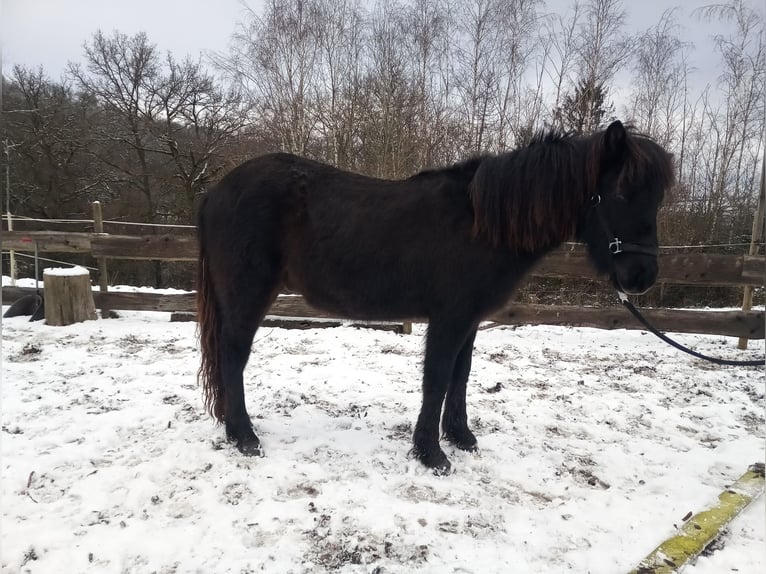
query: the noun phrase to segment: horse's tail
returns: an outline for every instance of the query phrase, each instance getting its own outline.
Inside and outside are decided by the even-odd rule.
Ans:
[[[209,256],[207,252],[208,247],[205,226],[205,208],[209,197],[205,194],[200,205],[197,222],[197,232],[199,248],[198,265],[197,292],[196,298],[197,308],[198,334],[201,351],[201,363],[198,372],[198,382],[202,385],[205,409],[221,423],[224,419],[224,388],[219,368],[220,320],[217,301],[209,267]]]

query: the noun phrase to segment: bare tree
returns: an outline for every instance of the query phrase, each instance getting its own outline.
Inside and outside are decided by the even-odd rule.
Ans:
[[[583,7],[583,16],[580,22],[575,48],[575,64],[578,78],[569,95],[570,102],[577,101],[576,109],[582,111],[582,132],[589,133],[602,127],[602,122],[610,117],[602,112],[610,107],[608,97],[610,84],[616,74],[625,64],[629,58],[631,47],[631,40],[623,31],[625,16],[620,0],[589,0]]]
[[[451,114],[449,100],[452,82],[452,74],[449,68],[450,58],[450,33],[452,26],[447,0],[413,0],[410,5],[405,6],[405,22],[408,45],[412,46],[412,59],[411,63],[415,100],[414,135],[417,139],[417,166],[423,167],[446,162],[454,159],[451,140]]]
[[[15,65],[10,81],[4,83],[4,138],[14,143],[12,154],[3,157],[14,162],[9,174],[13,173],[12,204],[17,212],[48,218],[61,218],[86,212],[88,203],[97,198],[101,188],[85,153],[85,146],[88,135],[86,119],[90,110],[89,102],[75,94],[67,82],[53,82],[41,68],[31,69]]]
[[[668,147],[675,143],[683,126],[683,113],[686,100],[686,79],[689,72],[686,54],[689,46],[678,38],[677,9],[672,9],[664,12],[657,24],[646,31],[639,37],[635,47],[635,55],[633,61],[633,90],[625,117],[631,118],[638,127],[655,138],[663,145]]]
[[[354,140],[359,128],[360,98],[362,86],[365,43],[367,39],[363,13],[359,0],[321,0],[318,7],[320,16],[316,29],[322,69],[319,80],[317,103],[318,107],[318,128],[322,133],[323,146],[328,150],[319,154],[338,167],[354,167]]]
[[[626,15],[620,0],[589,0],[584,6],[583,18],[581,22],[577,52],[577,62],[580,78],[590,85],[606,85],[612,80],[617,72],[628,60],[632,46],[631,40],[623,31]]]
[[[757,175],[763,147],[764,119],[764,60],[765,56],[763,22],[758,12],[742,0],[732,0],[726,4],[710,6],[701,11],[701,17],[727,20],[733,24],[734,31],[728,35],[720,34],[715,37],[715,42],[723,64],[723,72],[719,79],[720,101],[705,96],[703,109],[707,126],[702,153],[706,165],[693,165],[691,168],[704,170],[703,177],[708,215],[706,234],[707,241],[732,240],[736,229],[743,229],[748,233],[757,194]],[[729,230],[728,237],[721,237],[721,229]]]
[[[158,208],[158,198],[152,184],[150,151],[151,143],[150,123],[154,117],[153,86],[158,82],[159,64],[156,48],[142,32],[131,37],[117,32],[108,38],[99,30],[93,36],[91,42],[85,44],[86,68],[76,64],[70,64],[69,71],[80,90],[93,96],[103,108],[103,114],[95,125],[92,140],[98,142],[91,149],[98,160],[109,166],[120,180],[130,188],[138,190],[144,199],[144,209],[142,216],[149,222],[157,222]]]
[[[499,34],[499,61],[497,99],[496,105],[498,122],[497,127],[497,149],[502,150],[527,139],[540,119],[542,108],[542,78],[536,73],[536,86],[529,86],[527,78],[538,45],[536,32],[541,19],[538,10],[542,4],[541,0],[511,0],[500,5],[500,11],[496,16],[500,25]]]
[[[121,215],[151,223],[192,222],[196,197],[208,182],[217,177],[224,164],[222,147],[234,137],[246,122],[246,116],[237,93],[223,93],[200,63],[187,59],[179,62],[169,55],[163,60],[143,32],[130,37],[118,32],[107,38],[99,30],[85,46],[86,66],[70,65],[70,73],[80,91],[95,100],[95,112],[90,115],[88,149],[101,167],[101,181],[118,199],[109,205],[112,216]],[[163,265],[155,264],[155,285],[164,284]]]
[[[216,58],[216,62],[248,96],[261,125],[274,140],[274,146],[285,151],[306,155],[309,151],[309,146],[317,121],[316,101],[320,68],[319,38],[317,27],[322,15],[318,0],[267,0],[262,18],[251,10],[248,14],[248,20],[240,25],[232,40],[230,53]]]
[[[463,2],[458,2],[455,11],[456,47],[454,57],[456,94],[458,98],[458,113],[461,120],[466,127],[464,139],[461,146],[462,155],[483,153],[492,148],[496,136],[495,125],[496,117],[493,116],[493,102],[497,101],[498,72],[497,63],[500,57],[501,41],[500,23],[495,15],[502,10],[503,0],[467,0]]]
[[[553,100],[549,109],[550,122],[556,127],[563,127],[556,124],[555,112],[561,105],[565,88],[575,83],[573,76],[577,43],[577,32],[582,9],[576,0],[572,5],[572,10],[565,15],[555,14],[550,14],[544,21],[546,47],[544,65],[545,73],[553,84]]]
[[[410,61],[410,53],[405,32],[404,14],[401,5],[394,0],[382,0],[375,6],[370,22],[369,65],[365,81],[365,93],[364,128],[361,138],[366,165],[364,171],[383,177],[396,178],[411,172],[417,161],[414,127],[417,96]]]
[[[180,184],[180,189],[169,198],[173,202],[168,207],[178,221],[191,222],[196,198],[210,182],[218,178],[225,165],[223,157],[225,148],[248,122],[247,108],[240,93],[234,89],[226,92],[217,87],[215,79],[202,66],[200,62],[188,59],[178,62],[169,54],[165,63],[165,68],[152,88],[150,100],[153,104],[150,131],[157,140],[156,153],[168,155],[172,160],[172,179]]]

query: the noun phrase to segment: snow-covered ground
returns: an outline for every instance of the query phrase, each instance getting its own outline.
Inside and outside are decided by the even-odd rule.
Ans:
[[[344,327],[303,331],[265,328],[258,332],[246,374],[247,401],[267,457],[246,460],[224,440],[223,431],[204,412],[195,377],[198,363],[194,323],[169,323],[167,313],[122,313],[119,319],[93,321],[68,327],[50,327],[19,317],[2,321],[2,539],[0,564],[3,572],[60,573],[304,572],[571,573],[609,574],[627,572],[678,526],[686,514],[711,507],[723,489],[764,456],[764,369],[717,367],[683,355],[644,332],[550,327],[494,328],[478,333],[469,390],[469,416],[482,450],[474,455],[444,446],[456,472],[438,478],[408,457],[412,427],[419,408],[419,385],[424,326],[409,335]],[[766,572],[763,497],[731,524],[716,550],[683,571],[692,574]],[[737,352],[735,340],[710,336],[677,335],[702,352],[737,358],[763,357],[764,341],[752,342],[748,353]]]

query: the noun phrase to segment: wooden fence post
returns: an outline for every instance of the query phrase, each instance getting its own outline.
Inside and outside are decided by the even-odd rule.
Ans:
[[[13,218],[10,209],[10,150],[18,144],[11,144],[7,138],[3,141],[4,147],[4,152],[6,160],[5,179],[6,208],[7,222],[9,232],[13,230]],[[9,252],[9,259],[11,283],[12,287],[16,285],[17,275],[17,268],[15,254],[15,252],[12,248]]]
[[[9,270],[11,281],[11,286],[15,286],[17,277],[17,268],[15,254],[15,252],[12,248],[9,252]],[[8,231],[13,231],[12,216],[10,212],[7,212],[7,221]]]
[[[108,290],[107,261],[105,257],[97,257],[99,276],[99,287],[100,291],[106,293]],[[103,217],[100,201],[96,201],[92,204],[94,223],[94,232],[98,234],[104,234]],[[101,317],[104,319],[109,318],[111,311],[105,307],[101,307]]]
[[[758,205],[753,223],[749,253],[752,256],[758,254],[759,246],[763,238],[764,228],[764,200],[766,193],[766,152],[762,160],[762,169]],[[747,311],[751,310],[753,299],[753,288],[750,284],[744,287],[742,310]],[[747,349],[748,342],[748,338],[739,338],[738,347],[741,351]]]

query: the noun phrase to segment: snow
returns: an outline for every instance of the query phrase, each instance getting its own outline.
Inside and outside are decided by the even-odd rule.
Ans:
[[[121,318],[53,328],[20,317],[3,320],[1,465],[2,471],[2,571],[40,573],[304,572],[625,573],[673,532],[687,512],[699,512],[716,503],[718,494],[764,456],[764,369],[720,368],[683,355],[644,332],[554,327],[493,328],[478,333],[469,390],[469,417],[482,449],[475,455],[444,445],[455,473],[437,478],[407,455],[420,400],[419,383],[425,327],[416,325],[413,336],[345,327],[307,330],[261,329],[245,374],[248,406],[267,456],[245,459],[224,440],[224,431],[205,414],[195,377],[199,359],[193,323],[169,323],[167,313],[120,312]],[[763,496],[731,524],[716,550],[683,571],[690,574],[766,572]],[[715,336],[675,335],[704,353],[733,358],[763,358],[764,341],[751,342],[749,352],[736,351],[736,340]]]
[[[79,266],[72,266],[74,267],[62,268],[45,268],[43,272],[44,277],[46,275],[61,277],[64,276],[89,276],[89,271],[83,267]]]

